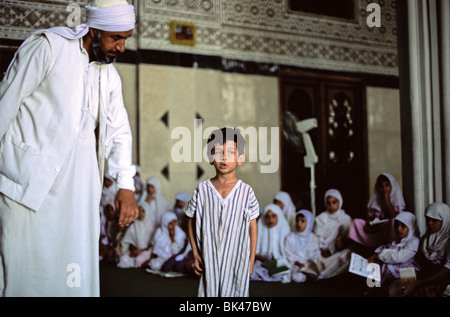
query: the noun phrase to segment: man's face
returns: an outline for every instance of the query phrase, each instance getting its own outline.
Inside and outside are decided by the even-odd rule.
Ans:
[[[119,53],[123,53],[125,50],[125,42],[127,38],[131,36],[133,30],[122,32],[115,32],[95,30],[94,39],[92,45],[92,52],[94,53],[97,62],[104,63],[108,64],[114,62],[118,54]]]

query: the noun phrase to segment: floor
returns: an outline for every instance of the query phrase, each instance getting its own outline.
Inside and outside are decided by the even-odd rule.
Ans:
[[[146,272],[144,269],[134,269],[136,268],[125,269],[117,268],[114,264],[100,263],[100,283],[101,297],[197,297],[198,282],[198,278],[184,277],[174,277],[168,278]],[[287,283],[287,284],[268,282],[250,282],[250,297],[362,297],[366,287],[365,279],[347,272],[346,274],[326,280],[302,283]]]

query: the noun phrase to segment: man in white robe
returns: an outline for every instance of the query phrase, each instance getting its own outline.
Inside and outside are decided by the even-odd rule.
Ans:
[[[117,183],[118,191],[114,204],[119,213],[119,224],[126,227],[138,216],[133,179],[135,168],[132,162],[132,137],[126,110],[123,101],[120,77],[112,64],[116,55],[125,50],[125,41],[131,34],[135,24],[134,7],[123,0],[95,0],[86,7],[86,22],[72,29],[60,27],[37,31],[19,48],[0,86],[0,295],[5,296],[99,296],[99,240],[100,226],[99,207],[104,166]]]

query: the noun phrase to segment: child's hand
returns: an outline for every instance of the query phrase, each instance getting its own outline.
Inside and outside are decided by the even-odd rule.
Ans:
[[[194,256],[194,271],[196,275],[201,276],[203,272],[203,261],[201,257],[199,256]]]

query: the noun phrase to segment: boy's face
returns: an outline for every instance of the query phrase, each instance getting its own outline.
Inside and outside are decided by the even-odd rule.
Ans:
[[[238,155],[237,147],[235,141],[228,141],[224,144],[216,143],[214,147],[212,152],[213,160],[214,161],[210,163],[215,167],[217,173],[224,174],[230,173],[235,171],[236,167],[242,165],[244,155]]]

